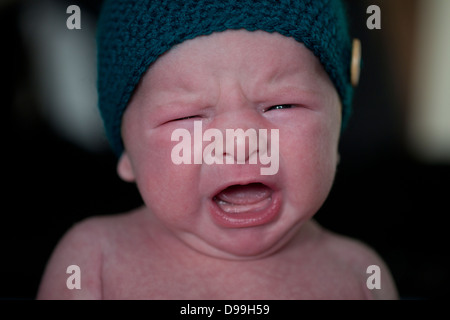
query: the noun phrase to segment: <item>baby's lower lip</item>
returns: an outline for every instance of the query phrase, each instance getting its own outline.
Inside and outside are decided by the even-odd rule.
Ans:
[[[236,201],[231,203],[224,200],[223,197],[214,197],[211,202],[211,207],[210,212],[212,217],[217,224],[223,227],[232,228],[241,228],[254,227],[270,223],[278,217],[281,205],[281,194],[272,190],[266,190],[265,192],[261,193],[257,199],[253,198],[248,201],[241,199],[236,199]]]

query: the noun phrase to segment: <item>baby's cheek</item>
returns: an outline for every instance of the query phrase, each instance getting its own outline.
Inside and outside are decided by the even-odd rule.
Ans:
[[[136,108],[130,108],[124,116],[123,132],[125,145],[130,157],[137,185],[142,198],[148,208],[158,215],[162,216],[166,219],[178,219],[187,211],[192,211],[192,207],[193,197],[188,197],[188,192],[196,189],[195,180],[194,165],[178,165],[174,164],[171,158],[172,149],[178,142],[171,141],[172,130],[160,127],[152,129],[148,127],[145,114],[138,112],[142,109]]]
[[[280,149],[280,168],[289,184],[289,188],[294,191],[292,194],[293,200],[304,205],[309,202],[319,202],[324,200],[328,194],[334,179],[336,169],[337,157],[337,143],[333,133],[324,126],[311,126],[303,128],[305,130],[294,130],[287,132],[288,138],[281,140]]]
[[[178,223],[185,220],[191,213],[198,210],[198,199],[195,195],[198,185],[196,175],[196,165],[183,164],[177,165],[172,162],[170,155],[171,153],[169,148],[166,146],[158,151],[150,152],[149,156],[141,158],[141,164],[137,179],[137,184],[142,197],[146,205],[152,212],[163,220],[173,223]]]

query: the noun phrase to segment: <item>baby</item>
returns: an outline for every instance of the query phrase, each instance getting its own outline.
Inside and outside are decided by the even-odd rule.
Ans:
[[[74,226],[59,243],[46,269],[38,294],[41,299],[396,299],[397,293],[388,269],[378,255],[362,243],[325,230],[312,219],[325,200],[332,186],[338,160],[338,141],[350,113],[352,89],[350,68],[352,47],[341,1],[274,0],[254,1],[212,0],[122,1],[112,0],[105,3],[99,22],[99,105],[111,145],[119,157],[117,172],[123,180],[136,183],[146,205],[129,213],[90,218]],[[80,289],[67,287],[67,266],[79,266]],[[377,265],[381,276],[378,288],[369,288],[367,267]]]

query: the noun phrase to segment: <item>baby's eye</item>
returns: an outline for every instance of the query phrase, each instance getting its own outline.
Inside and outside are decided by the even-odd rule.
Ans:
[[[185,120],[193,118],[197,118],[200,116],[196,115],[192,115],[194,116],[188,116],[180,118],[174,119],[171,121],[178,121]]]
[[[295,106],[291,104],[284,104],[280,105],[276,105],[271,107],[266,110],[267,111],[275,110],[288,109],[294,108]]]

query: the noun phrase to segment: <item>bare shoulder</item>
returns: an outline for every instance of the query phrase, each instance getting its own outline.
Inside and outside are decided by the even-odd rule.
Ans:
[[[114,230],[121,222],[130,220],[127,215],[97,217],[92,217],[77,223],[67,231],[57,245],[48,262],[37,295],[37,299],[102,299],[102,259],[105,248],[113,237],[116,232]]]
[[[361,277],[364,282],[368,281],[371,282],[371,276],[375,277],[379,276],[380,284],[380,288],[372,288],[370,290],[366,287],[368,295],[375,299],[398,299],[398,295],[397,290],[389,269],[378,253],[372,248],[366,244],[358,240],[344,236],[322,229],[323,240],[326,251],[329,255],[348,270],[352,270],[356,275]]]
[[[101,240],[104,236],[103,231],[102,224],[98,218],[90,218],[76,224],[66,232],[55,248],[50,259],[47,264],[39,289],[37,299],[101,299],[101,279],[100,275],[101,263]],[[73,286],[79,280],[81,280],[81,275],[83,280],[81,288],[71,288],[71,284],[68,285],[69,280]],[[72,273],[74,278],[68,280]]]

